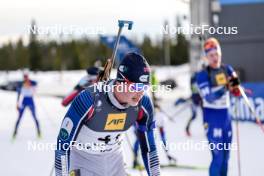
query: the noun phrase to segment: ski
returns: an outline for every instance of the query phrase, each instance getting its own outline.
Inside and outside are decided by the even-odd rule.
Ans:
[[[159,167],[164,168],[169,168],[182,169],[197,170],[208,170],[208,167],[199,166],[189,165],[175,164],[169,164],[165,165],[162,165]]]
[[[191,165],[175,164],[161,164],[160,166],[162,169],[167,168],[181,169],[196,170],[208,170],[208,167],[199,166]],[[145,166],[139,165],[134,168],[131,169],[133,169],[141,171],[146,169],[143,167]]]

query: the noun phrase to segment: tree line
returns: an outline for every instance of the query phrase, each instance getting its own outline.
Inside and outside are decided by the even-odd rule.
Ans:
[[[44,71],[51,70],[71,70],[84,69],[94,64],[94,62],[100,60],[103,64],[110,55],[112,51],[103,44],[101,43],[99,39],[84,38],[80,39],[74,39],[67,41],[58,41],[54,40],[48,41],[42,41],[37,39],[37,35],[33,34],[30,34],[30,42],[26,45],[21,38],[15,43],[11,43],[3,44],[0,48],[0,70],[15,70],[24,68],[28,68],[35,71],[40,70]],[[189,52],[188,42],[183,34],[178,34],[178,35],[167,40],[153,41],[149,36],[145,35],[141,43],[135,43],[137,47],[141,49],[142,53],[147,59],[151,65],[164,65],[165,63],[164,58],[165,42],[167,42],[169,48],[170,60],[170,65],[179,65],[188,62]]]

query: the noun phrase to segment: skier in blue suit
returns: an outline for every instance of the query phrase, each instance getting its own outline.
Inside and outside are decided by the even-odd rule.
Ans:
[[[24,73],[23,78],[24,79],[19,85],[17,88],[17,94],[18,92],[17,101],[17,109],[19,114],[16,122],[15,127],[13,134],[13,139],[15,139],[17,134],[18,128],[24,112],[25,108],[27,108],[27,106],[30,110],[36,125],[38,138],[39,137],[41,137],[41,135],[40,126],[36,115],[36,111],[35,107],[34,98],[35,89],[37,84],[37,82],[29,79],[29,77],[28,73]]]
[[[213,147],[211,151],[212,155],[212,160],[209,171],[209,176],[227,176],[228,168],[228,162],[230,155],[230,145],[232,141],[232,132],[231,119],[229,111],[230,105],[230,93],[236,96],[241,96],[238,87],[240,82],[234,70],[230,65],[226,65],[221,63],[221,49],[218,41],[214,38],[209,38],[204,45],[204,49],[208,62],[208,66],[198,73],[196,77],[197,82],[202,100],[203,118],[209,144],[212,144]]]

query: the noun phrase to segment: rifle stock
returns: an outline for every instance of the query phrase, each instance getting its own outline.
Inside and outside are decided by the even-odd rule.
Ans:
[[[106,64],[105,62],[104,70],[100,73],[99,74],[97,80],[98,81],[107,81],[109,79],[111,70],[112,60],[113,59],[107,59]]]

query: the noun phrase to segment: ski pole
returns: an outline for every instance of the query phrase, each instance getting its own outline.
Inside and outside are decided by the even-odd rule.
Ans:
[[[97,79],[97,81],[99,81],[108,80],[110,76],[111,70],[114,65],[116,55],[118,47],[119,42],[120,40],[121,34],[123,27],[127,26],[129,31],[130,29],[131,31],[133,23],[132,21],[122,20],[118,20],[118,25],[119,27],[117,36],[114,47],[112,55],[110,59],[107,59],[107,61],[104,67],[104,69],[102,73],[100,73]]]
[[[237,118],[238,116],[238,98],[236,98],[235,101],[234,114],[236,118],[236,132],[237,148],[237,156],[238,164],[237,162],[238,166],[238,176],[241,176],[241,164],[240,149],[240,138],[239,127],[239,123]]]
[[[160,108],[161,112],[163,112],[168,118],[171,122],[175,122],[174,116],[175,116],[183,112],[187,107],[188,106],[190,105],[190,102],[186,102],[179,110],[173,113],[173,115],[168,114],[166,111],[161,108],[161,110]]]
[[[185,103],[178,111],[174,112],[173,116],[174,116],[184,111],[187,107],[191,105],[192,102],[189,100],[186,102]]]
[[[240,92],[243,98],[251,113],[256,119],[257,124],[258,124],[264,134],[264,128],[262,124],[260,119],[256,113],[256,112],[251,105],[249,100],[246,94],[245,93],[244,89],[240,86],[238,86]]]
[[[52,164],[52,168],[49,175],[52,176],[53,176],[53,174],[55,166],[53,165]]]

